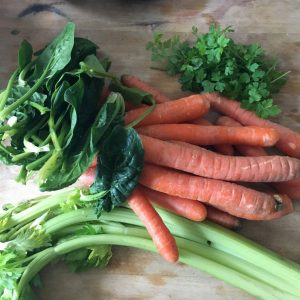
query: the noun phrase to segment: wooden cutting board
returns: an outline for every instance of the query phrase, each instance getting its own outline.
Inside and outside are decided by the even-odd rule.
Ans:
[[[183,95],[175,78],[171,78],[161,72],[151,69],[150,53],[145,52],[145,44],[151,38],[153,31],[158,30],[167,34],[178,33],[182,36],[187,36],[193,25],[197,25],[202,32],[207,31],[209,24],[213,22],[226,26],[233,25],[236,30],[232,37],[241,42],[260,42],[268,53],[280,57],[280,67],[284,70],[290,70],[291,74],[288,82],[281,92],[274,98],[284,111],[276,121],[300,132],[300,2],[295,0],[283,1],[212,0],[208,1],[174,0],[134,0],[130,1],[120,0],[100,1],[84,0],[64,1],[0,0],[0,53],[1,57],[0,70],[1,88],[5,85],[8,75],[16,66],[17,47],[25,37],[38,49],[53,38],[62,28],[68,20],[76,22],[78,35],[89,38],[100,46],[100,51],[112,59],[112,71],[118,74],[125,73],[135,74],[157,87],[163,92],[173,98]],[[203,273],[180,264],[173,265],[164,261],[157,255],[131,249],[115,247],[112,262],[105,270],[92,270],[84,273],[72,274],[62,265],[49,266],[41,273],[44,287],[38,290],[39,299],[44,300],[83,299],[87,300],[104,299],[171,299],[175,300],[192,299],[255,299],[245,293]],[[265,222],[244,222],[242,234],[300,263],[300,204],[295,202],[296,212],[282,220]],[[0,202],[16,201],[38,194],[33,182],[26,187],[14,183],[16,169],[0,166]]]

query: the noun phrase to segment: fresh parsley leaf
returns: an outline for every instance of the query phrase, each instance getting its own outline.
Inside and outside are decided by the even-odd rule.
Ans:
[[[204,34],[200,33],[197,27],[193,26],[192,33],[194,40],[190,42],[180,40],[177,35],[165,40],[162,33],[155,32],[152,40],[147,45],[146,49],[152,52],[152,61],[162,64],[167,73],[171,75],[179,74],[179,81],[183,90],[189,90],[196,93],[207,92],[218,92],[228,97],[242,102],[244,108],[255,111],[256,114],[264,118],[276,115],[280,113],[279,108],[272,103],[271,107],[268,100],[273,93],[278,92],[286,80],[287,73],[283,73],[276,68],[276,61],[270,61],[265,58],[264,51],[261,46],[255,43],[248,45],[239,44],[229,37],[229,33],[233,31],[231,27],[223,29],[215,25],[211,25],[208,32]]]

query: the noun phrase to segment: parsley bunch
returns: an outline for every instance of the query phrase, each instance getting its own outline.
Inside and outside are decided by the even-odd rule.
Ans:
[[[154,33],[153,40],[148,43],[146,49],[152,51],[152,60],[164,64],[164,69],[168,74],[173,75],[180,74],[179,80],[183,90],[189,90],[196,93],[205,92],[218,92],[230,98],[240,101],[243,108],[250,110],[255,111],[258,116],[265,118],[277,115],[281,112],[280,108],[274,104],[271,95],[279,90],[286,81],[286,76],[289,72],[284,73],[276,69],[276,60],[266,60],[262,47],[257,44],[244,45],[235,43],[227,34],[234,31],[229,27],[222,30],[219,26],[212,25],[208,33],[204,34],[199,33],[196,27],[192,27],[192,33],[195,38],[193,42],[183,41],[176,35],[167,40],[163,40],[163,34],[158,32]]]

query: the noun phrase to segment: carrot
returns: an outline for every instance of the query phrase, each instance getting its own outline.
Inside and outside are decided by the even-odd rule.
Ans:
[[[272,183],[272,185],[275,189],[281,193],[286,194],[292,199],[296,200],[300,200],[300,178],[288,181]],[[259,147],[243,146],[238,146],[237,148],[241,154],[248,156],[257,156],[268,155],[264,149]],[[242,126],[241,124],[234,120],[228,117],[224,116],[222,117],[221,117],[217,120],[217,124],[223,125],[234,126]]]
[[[291,201],[287,196],[278,194],[270,195],[228,182],[191,175],[162,167],[153,165],[146,163],[140,178],[140,183],[145,186],[154,190],[175,196],[196,200],[206,203],[228,213],[238,217],[253,220],[266,220],[279,218],[294,211]]]
[[[90,166],[90,168],[95,168],[97,165],[97,157],[95,157]]]
[[[184,143],[180,144],[172,142],[164,141],[146,136],[140,135],[144,148],[144,160],[147,162],[183,171],[204,177],[232,181],[259,182],[268,182],[285,181],[296,178],[300,176],[300,161],[294,158],[279,156],[248,157],[236,156],[224,156],[197,146]]]
[[[268,155],[267,153],[263,148],[259,147],[243,145],[237,145],[236,148],[240,153],[246,156],[252,156],[250,157],[257,156],[264,156]],[[238,122],[231,118],[226,116],[222,116],[217,119],[216,124],[222,126],[238,127],[242,127],[242,125]]]
[[[207,213],[207,219],[222,226],[226,227],[230,229],[237,229],[241,228],[241,223],[240,219],[227,213],[217,209],[208,205],[206,205]]]
[[[300,178],[295,180],[285,182],[275,183],[277,184],[273,186],[281,193],[287,194],[288,196],[294,200],[300,200]]]
[[[143,193],[149,201],[154,203],[161,207],[166,209],[176,214],[184,217],[191,220],[196,221],[202,221],[206,218],[207,212],[206,208],[203,204],[198,201],[187,199],[182,198],[162,193],[152,190],[142,186],[139,186]]]
[[[164,257],[167,261],[172,262],[177,262],[179,255],[175,240],[159,215],[155,210],[139,188],[137,186],[132,194],[128,198],[128,203],[130,207],[142,221],[162,257]]]
[[[79,178],[79,182],[83,184],[83,185],[88,187],[91,186],[95,179],[96,175],[96,167],[89,167]]]
[[[211,126],[200,126],[192,124],[158,124],[154,125],[144,126],[137,129],[139,133],[163,140],[177,140],[187,142],[192,144],[201,145],[230,144],[239,144],[261,146],[272,146],[278,141],[278,135],[275,129],[270,128],[256,127],[252,126],[239,128],[237,127]]]
[[[152,94],[153,97],[156,103],[162,103],[170,101],[171,99],[164,95],[159,91],[153,87],[141,80],[135,76],[131,75],[122,75],[121,80],[124,85],[131,88],[136,88],[148,93]]]
[[[234,150],[232,146],[228,144],[216,144],[218,145],[214,145],[214,149],[219,153],[223,154],[224,155],[232,155],[234,154]],[[191,123],[194,124],[195,124],[207,126],[212,126],[213,124],[207,120],[202,118],[197,120],[196,120]]]
[[[209,102],[204,99],[201,95],[193,95],[191,96],[172,101],[160,104],[156,106],[153,112],[152,112],[137,125],[139,126],[144,125],[159,124],[174,123],[178,123],[188,121],[199,118],[208,112],[209,108]],[[130,111],[126,113],[125,118],[125,123],[128,124],[132,122],[142,115],[148,107],[142,107]]]
[[[250,111],[241,108],[239,102],[231,100],[216,94],[205,94],[206,98],[210,101],[212,107],[219,112],[232,118],[244,125],[259,126],[266,127],[270,127],[276,129],[279,134],[279,140],[276,144],[276,147],[284,153],[291,156],[295,157],[300,158],[300,135],[294,131],[283,126],[267,120],[260,118]]]

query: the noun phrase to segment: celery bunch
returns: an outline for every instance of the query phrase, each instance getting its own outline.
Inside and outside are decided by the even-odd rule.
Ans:
[[[139,248],[156,253],[156,249],[143,225],[133,212],[125,206],[113,209],[110,213],[102,212],[100,217],[95,213],[93,201],[91,197],[84,195],[84,190],[74,189],[29,200],[16,205],[5,205],[0,213],[0,299],[26,300],[35,299],[32,287],[39,282],[38,273],[50,262],[61,260],[65,262],[75,271],[93,267],[106,267],[112,255],[111,245],[119,245]],[[245,238],[235,233],[208,222],[196,223],[157,208],[157,210],[176,239],[180,254],[181,262],[205,272],[262,299],[300,299],[300,266]]]

